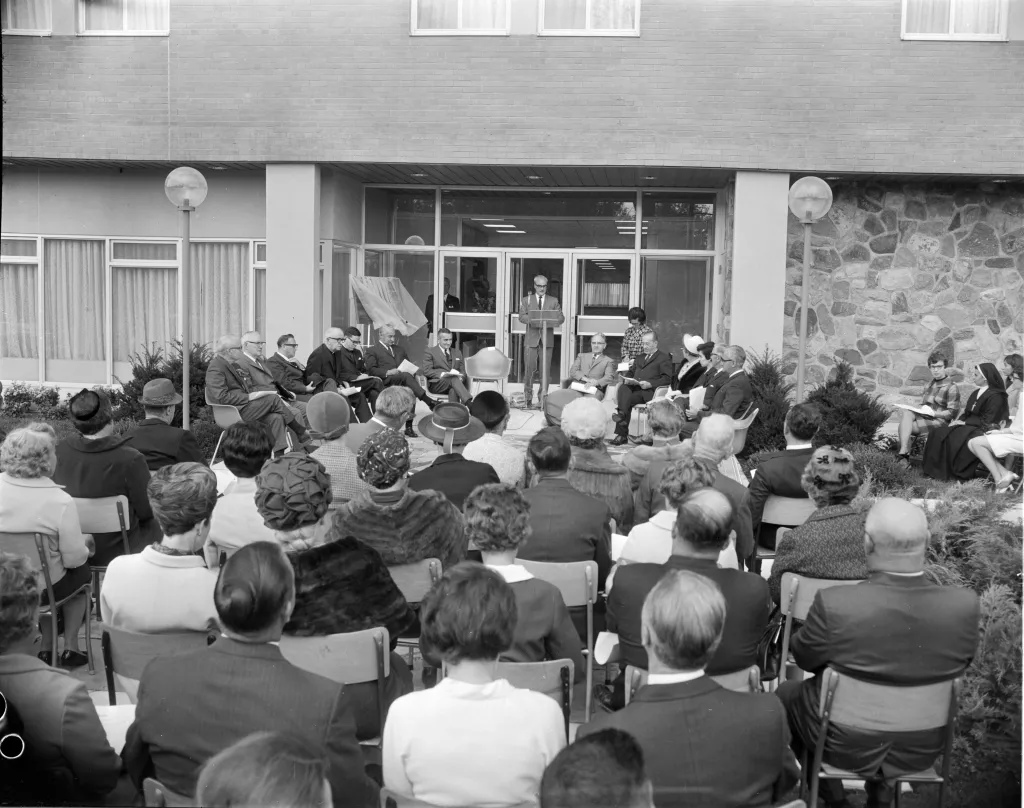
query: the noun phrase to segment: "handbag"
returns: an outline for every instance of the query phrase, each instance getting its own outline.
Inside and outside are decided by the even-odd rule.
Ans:
[[[775,607],[762,634],[757,646],[757,663],[761,671],[762,682],[778,678],[782,664],[783,640],[785,617],[780,607]]]

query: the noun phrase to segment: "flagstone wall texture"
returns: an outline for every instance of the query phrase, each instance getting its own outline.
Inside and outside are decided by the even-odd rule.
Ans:
[[[912,184],[853,182],[833,184],[834,202],[828,216],[814,225],[812,232],[813,260],[809,278],[807,376],[810,383],[821,383],[840,358],[852,364],[859,387],[878,394],[887,402],[919,397],[930,377],[926,359],[932,350],[942,350],[954,363],[954,379],[962,379],[964,368],[982,361],[1000,363],[1005,354],[1022,352],[1024,310],[1024,184]],[[802,278],[803,226],[790,214],[788,235],[785,349],[786,372],[794,374],[798,352],[797,327]]]

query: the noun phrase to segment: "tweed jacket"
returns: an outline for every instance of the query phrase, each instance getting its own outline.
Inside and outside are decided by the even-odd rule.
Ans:
[[[206,395],[212,403],[234,406],[240,408],[249,403],[248,394],[257,389],[249,371],[239,364],[219,355],[215,355],[210,361],[206,375]]]
[[[359,477],[357,467],[357,456],[343,438],[327,442],[314,451],[311,456],[323,465],[331,478],[333,497],[330,509],[336,510],[360,493],[367,490],[369,486]]]
[[[306,390],[305,375],[305,368],[295,359],[290,360],[276,352],[265,360],[265,364],[272,374],[274,379],[281,388],[296,396],[306,396],[310,393]]]
[[[379,552],[386,565],[391,566],[412,563],[428,558],[438,558],[446,569],[464,559],[468,547],[462,514],[442,493],[432,490],[414,491],[404,488],[385,490],[370,489],[359,494],[336,512],[333,530],[343,536],[352,536]]]
[[[247,370],[252,381],[252,389],[257,391],[272,390],[278,393],[285,400],[293,400],[296,394],[286,390],[277,381],[270,367],[266,364],[266,360],[260,357],[254,358],[243,352],[242,357],[239,364]]]
[[[773,600],[778,604],[781,593],[781,577],[784,572],[793,572],[807,577],[842,580],[861,580],[868,576],[864,547],[864,537],[866,513],[862,508],[846,505],[835,505],[820,508],[812,514],[804,524],[797,527],[778,544],[768,583]]]
[[[595,354],[591,352],[585,352],[577,355],[569,371],[570,380],[582,382],[587,379],[593,379],[600,392],[602,399],[605,388],[614,382],[615,367],[614,360],[603,354]]]

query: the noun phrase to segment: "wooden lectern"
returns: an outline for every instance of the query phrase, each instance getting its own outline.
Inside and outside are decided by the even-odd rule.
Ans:
[[[539,397],[539,401],[541,412],[545,410],[546,401],[549,384],[549,365],[546,354],[548,344],[549,334],[553,335],[553,328],[561,324],[563,320],[563,313],[559,310],[545,310],[531,309],[528,313],[527,327],[538,327],[541,331],[541,342],[540,349],[541,353],[538,359],[541,372],[541,389]],[[528,378],[525,382],[533,383]]]

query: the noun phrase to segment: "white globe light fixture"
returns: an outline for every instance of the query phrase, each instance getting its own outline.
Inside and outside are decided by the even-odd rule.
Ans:
[[[164,189],[168,200],[182,212],[181,226],[182,232],[182,252],[181,261],[183,309],[182,358],[183,369],[182,410],[182,425],[187,431],[190,427],[190,382],[189,378],[191,337],[190,332],[190,293],[189,289],[190,249],[190,213],[203,203],[207,195],[208,185],[203,175],[196,169],[189,167],[179,167],[170,172],[165,180]]]
[[[797,403],[802,402],[804,397],[807,330],[808,317],[807,308],[811,246],[811,230],[814,223],[824,217],[832,207],[833,195],[830,186],[823,180],[817,177],[809,176],[800,179],[791,186],[788,196],[789,208],[804,226],[804,245],[800,313],[800,321],[798,326],[799,344],[798,351],[796,397]]]

